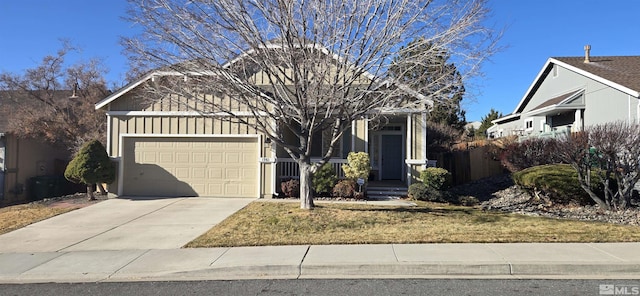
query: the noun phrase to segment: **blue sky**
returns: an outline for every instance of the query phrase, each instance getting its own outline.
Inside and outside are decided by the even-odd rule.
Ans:
[[[493,16],[486,23],[497,28],[506,28],[500,44],[506,48],[483,66],[484,76],[473,81],[467,88],[471,94],[464,105],[468,121],[479,120],[493,108],[505,114],[511,113],[539,71],[549,57],[568,56],[583,56],[583,45],[590,44],[592,55],[640,55],[640,23],[637,16],[640,11],[640,0],[487,0]],[[0,0],[0,71],[19,73],[38,64],[43,56],[54,53],[61,46],[59,39],[66,38],[83,50],[71,58],[87,59],[99,56],[110,69],[107,79],[117,84],[123,84],[127,65],[119,40],[120,36],[133,34],[133,26],[120,18],[126,14],[126,0]]]

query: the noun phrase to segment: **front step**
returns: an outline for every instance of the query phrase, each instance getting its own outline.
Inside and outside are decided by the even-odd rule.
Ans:
[[[367,187],[367,199],[379,199],[398,198],[407,196],[408,188],[406,187]]]

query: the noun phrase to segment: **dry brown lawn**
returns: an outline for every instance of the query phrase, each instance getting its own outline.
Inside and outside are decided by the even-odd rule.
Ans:
[[[0,208],[0,234],[3,234],[52,217],[75,209],[79,207],[53,207],[41,204],[25,204],[21,205],[18,205]]]
[[[241,246],[320,244],[372,244],[395,243],[455,243],[522,242],[621,242],[640,241],[640,227],[609,224],[605,223],[563,220],[484,211],[476,208],[430,203],[420,203],[415,207],[393,206],[395,207],[354,204],[317,204],[313,211],[300,210],[298,203],[278,202],[254,202],[211,229],[200,237],[189,243],[186,247],[218,247]]]

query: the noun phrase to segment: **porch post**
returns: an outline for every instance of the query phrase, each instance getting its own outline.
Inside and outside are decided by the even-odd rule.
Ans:
[[[408,113],[407,115],[406,142],[406,153],[405,158],[406,178],[406,182],[407,186],[410,186],[411,182],[411,164],[408,163],[407,160],[412,159],[412,148],[411,150],[413,137],[412,134],[412,127],[413,123],[412,118],[412,113]]]
[[[277,195],[277,191],[276,186],[279,176],[277,176],[277,165],[278,167],[277,155],[276,146],[273,142],[270,146],[272,162],[271,164],[271,168],[272,198]],[[271,121],[272,129],[276,132],[278,128],[279,130],[279,125],[273,120]]]
[[[428,158],[427,157],[427,126],[426,122],[427,118],[427,113],[422,111],[421,115],[421,119],[422,137],[421,141],[422,157],[422,161],[423,159],[424,163],[422,166],[423,169],[426,169],[427,165]]]
[[[574,123],[572,129],[573,132],[578,132],[582,130],[582,119],[581,110],[579,109],[578,108],[575,112],[575,118]]]
[[[369,119],[367,114],[364,119],[364,151],[365,153],[369,153],[369,148],[368,144],[369,138],[369,123],[368,125]]]
[[[357,136],[356,133],[356,121],[354,120],[352,120],[351,125],[351,151],[354,152],[355,152],[355,144]],[[344,156],[344,153],[343,154]]]

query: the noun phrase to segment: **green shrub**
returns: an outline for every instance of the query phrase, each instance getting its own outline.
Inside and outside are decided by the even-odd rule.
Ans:
[[[428,187],[438,190],[445,190],[449,188],[451,184],[451,180],[452,178],[450,173],[446,169],[440,168],[430,167],[423,170],[420,174],[420,178],[424,184]]]
[[[357,185],[355,181],[350,179],[346,179],[344,180],[340,180],[334,187],[332,191],[332,195],[335,197],[346,198],[353,198],[355,195],[356,191],[356,187]]]
[[[580,187],[577,177],[577,173],[570,165],[564,164],[555,164],[553,165],[546,165],[536,166],[522,170],[512,174],[512,177],[516,185],[530,193],[543,195],[555,203],[565,204],[573,202],[580,204],[592,204],[593,202],[587,193]],[[592,189],[597,192],[603,192],[598,177],[596,173],[592,173]]]
[[[300,193],[300,184],[298,180],[294,179],[289,179],[291,180],[283,181],[281,184],[281,190],[285,197],[295,197],[295,198],[299,197]]]
[[[367,180],[371,170],[370,159],[368,153],[362,152],[349,152],[347,159],[347,164],[342,166],[346,178],[354,180],[354,181],[360,178]]]
[[[316,171],[312,177],[313,183],[313,189],[315,193],[330,193],[335,185],[337,178],[333,167],[330,163],[326,163]]]
[[[67,166],[64,173],[65,178],[70,181],[75,183],[79,183],[87,185],[87,194],[90,199],[95,199],[93,195],[93,185],[99,183],[112,183],[115,179],[115,167],[107,155],[105,147],[96,139],[85,144]]]
[[[408,189],[408,194],[409,198],[416,200],[436,202],[447,202],[447,195],[442,191],[433,188],[426,185],[422,183],[415,183],[410,185]]]

